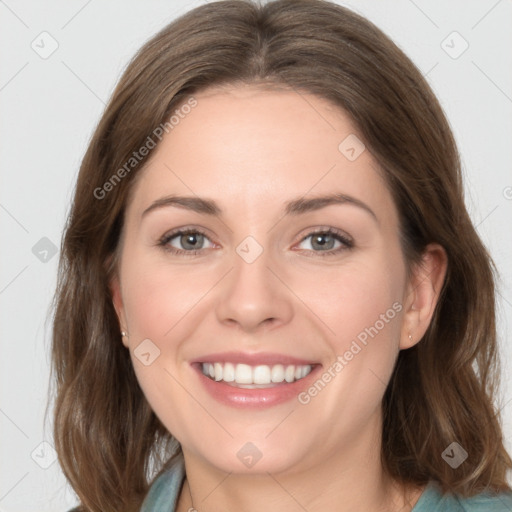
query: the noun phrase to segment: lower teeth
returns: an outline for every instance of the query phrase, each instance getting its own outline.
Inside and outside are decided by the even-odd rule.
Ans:
[[[227,382],[221,381],[233,387],[241,388],[246,389],[261,389],[270,388],[281,385],[287,383],[285,382],[280,383],[262,384],[239,384],[232,382]]]

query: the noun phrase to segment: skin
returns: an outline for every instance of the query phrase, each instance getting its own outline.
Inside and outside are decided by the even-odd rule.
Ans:
[[[244,510],[317,511],[333,510],[372,511],[410,511],[423,489],[403,486],[384,473],[380,461],[382,415],[380,406],[399,351],[418,343],[429,325],[446,271],[446,254],[439,245],[428,245],[421,264],[413,268],[409,279],[400,245],[397,210],[369,149],[351,162],[337,149],[341,141],[357,131],[349,117],[321,97],[287,91],[268,91],[251,85],[210,89],[195,95],[198,105],[166,135],[139,176],[127,209],[119,254],[118,275],[110,285],[122,329],[130,334],[122,340],[130,351],[139,384],[157,416],[182,445],[187,476],[177,507],[180,512],[194,506],[199,512]],[[319,362],[326,369],[349,348],[352,341],[397,302],[403,307],[306,406],[295,400],[257,411],[243,410],[218,403],[201,386],[189,362],[199,356],[223,351],[276,352]],[[299,215],[282,214],[286,201],[335,192],[345,193],[365,203],[377,217],[352,204],[333,205]],[[157,244],[164,234],[181,227],[202,228],[208,236],[197,244],[200,253],[193,256],[170,253]],[[220,218],[169,205],[141,215],[154,201],[171,194],[198,196],[216,201],[223,212]],[[335,228],[352,237],[355,246],[326,257],[308,235],[318,228]],[[239,256],[235,248],[250,234],[263,249],[262,254],[250,265]],[[133,354],[139,343],[148,338],[160,349],[160,356],[146,367]],[[236,454],[248,440],[257,446],[263,457],[251,468],[244,467]],[[186,251],[178,236],[167,244]]]

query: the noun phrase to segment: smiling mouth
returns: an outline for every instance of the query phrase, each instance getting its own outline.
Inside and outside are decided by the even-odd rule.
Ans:
[[[272,365],[257,365],[253,366],[241,363],[236,364],[228,362],[224,363],[218,362],[213,363],[201,363],[202,374],[216,382],[223,382],[235,387],[250,389],[273,387],[280,384],[287,384],[295,382],[304,378],[312,371],[313,365],[284,365],[280,364]]]

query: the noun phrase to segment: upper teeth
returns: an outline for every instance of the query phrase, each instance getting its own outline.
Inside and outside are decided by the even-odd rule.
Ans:
[[[202,363],[202,370],[203,374],[210,377],[216,381],[233,382],[239,384],[261,384],[280,383],[284,381],[289,383],[303,378],[310,373],[312,369],[311,365],[286,365],[279,364],[271,366],[265,365],[258,365],[253,367],[247,364],[219,363]]]

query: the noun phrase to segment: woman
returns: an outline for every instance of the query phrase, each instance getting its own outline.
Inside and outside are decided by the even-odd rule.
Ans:
[[[464,203],[458,154],[448,123],[432,91],[410,60],[376,26],[345,8],[319,0],[279,0],[260,7],[248,1],[215,2],[194,9],[161,31],[139,51],[119,82],[83,160],[63,244],[53,342],[53,363],[57,386],[54,435],[61,467],[80,499],[82,510],[101,511],[325,510],[380,511],[511,510],[512,498],[505,476],[512,463],[506,451],[494,400],[498,382],[492,262],[469,219]]]

